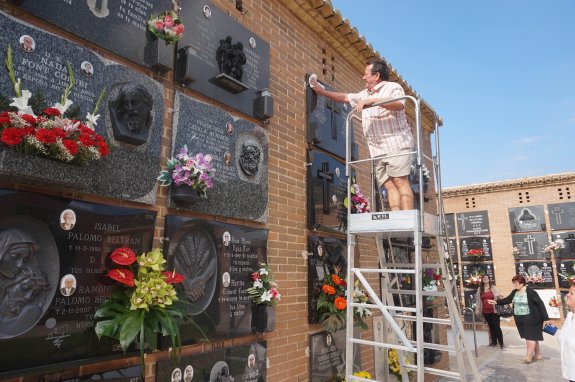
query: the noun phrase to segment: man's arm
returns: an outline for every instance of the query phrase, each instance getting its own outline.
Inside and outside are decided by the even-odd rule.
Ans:
[[[317,94],[325,97],[337,102],[341,103],[345,103],[349,102],[348,97],[346,93],[335,92],[329,91],[323,88],[314,78],[310,78],[310,84],[313,91]]]
[[[387,101],[391,98],[368,98],[370,99],[365,99],[359,102],[358,103],[355,108],[356,111],[359,112],[364,108],[373,106],[375,104]],[[378,106],[385,108],[389,110],[398,111],[403,109],[405,107],[401,101],[394,101],[389,103]]]

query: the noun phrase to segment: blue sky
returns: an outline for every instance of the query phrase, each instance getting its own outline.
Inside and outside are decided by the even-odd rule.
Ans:
[[[399,73],[443,118],[444,125],[440,130],[440,146],[443,187],[458,186],[575,171],[575,0],[490,0],[472,1],[450,0],[331,0],[333,5]]]

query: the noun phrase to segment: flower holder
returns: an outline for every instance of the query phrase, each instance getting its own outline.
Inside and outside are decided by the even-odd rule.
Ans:
[[[162,39],[156,38],[148,42],[145,49],[145,62],[149,65],[151,69],[160,74],[164,74],[172,70],[174,65],[175,46]]]
[[[191,187],[187,186],[174,186],[172,185],[170,194],[171,200],[175,202],[175,203],[184,207],[190,207],[197,203],[201,201],[200,195],[199,197],[196,190]]]
[[[267,331],[268,323],[268,310],[266,305],[258,304],[253,304],[252,308],[251,329],[253,333],[261,334]]]

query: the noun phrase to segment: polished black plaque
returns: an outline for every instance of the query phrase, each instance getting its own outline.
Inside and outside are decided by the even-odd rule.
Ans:
[[[575,202],[568,202],[566,203],[548,204],[547,207],[549,213],[550,225],[552,230],[570,230],[575,229]]]
[[[247,293],[247,288],[252,286],[251,274],[259,269],[261,263],[267,262],[267,242],[268,230],[230,224],[219,223],[188,217],[170,215],[166,216],[166,233],[167,241],[165,251],[168,257],[168,263],[187,278],[181,285],[188,304],[188,312],[192,317],[194,322],[181,325],[182,341],[188,343],[235,337],[252,333],[252,304]],[[171,346],[163,342],[162,347]],[[272,313],[267,319],[273,320]],[[196,325],[200,327],[201,331],[197,329]]]
[[[544,209],[542,205],[540,206],[518,207],[508,209],[509,219],[511,230],[514,233],[541,231],[545,231],[546,227]]]
[[[70,365],[75,360],[118,354],[120,350],[118,342],[105,338],[99,341],[94,332],[93,316],[98,306],[108,298],[116,283],[106,276],[106,258],[116,248],[129,245],[137,254],[149,250],[152,242],[156,212],[147,210],[107,205],[10,190],[0,190],[0,260],[2,264],[0,274],[0,360],[0,373],[21,369],[63,363]],[[7,261],[8,257],[16,256],[17,260]]]
[[[474,212],[456,213],[457,232],[459,236],[485,235],[489,235],[489,220],[487,211],[476,211]]]
[[[548,242],[548,237],[546,233],[530,233],[526,234],[512,234],[512,244],[513,248],[517,248],[517,253],[513,253],[516,260],[530,259],[540,259],[542,260],[550,256],[549,254],[543,251]]]
[[[515,263],[516,274],[524,276],[529,286],[537,289],[554,288],[553,270],[551,262],[543,262],[525,261]]]

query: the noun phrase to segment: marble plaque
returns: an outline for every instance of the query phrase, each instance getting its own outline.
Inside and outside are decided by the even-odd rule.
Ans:
[[[346,157],[346,122],[348,114],[353,110],[349,103],[339,103],[332,101],[325,97],[317,95],[308,84],[309,75],[306,75],[306,110],[307,142],[315,147],[337,156],[344,161]],[[351,150],[350,154],[354,153],[357,149],[354,142],[353,125],[350,126]],[[330,86],[323,84],[325,88],[331,91],[337,91]],[[357,159],[357,153],[350,159]]]
[[[196,91],[243,113],[258,118],[254,113],[254,102],[258,91],[269,88],[270,66],[270,47],[268,43],[239,23],[226,12],[221,10],[208,1],[191,0],[182,5],[181,17],[186,25],[186,32],[178,44],[176,71],[176,81]]]
[[[458,235],[461,236],[484,235],[489,235],[489,220],[487,211],[474,211],[476,212],[456,213],[456,219]]]
[[[345,376],[345,330],[339,330],[334,333],[326,332],[322,332],[310,335],[310,382],[320,382],[330,380],[335,376]]]
[[[543,251],[548,242],[548,237],[546,233],[531,233],[527,234],[512,234],[512,247],[517,247],[520,253],[514,255],[515,260],[531,259],[540,259],[542,260],[550,256],[549,254]]]
[[[575,259],[575,232],[554,232],[552,235],[553,241],[561,243],[561,247],[559,252],[555,254],[555,258],[570,259]]]
[[[451,260],[455,262],[459,261],[458,256],[457,244],[456,239],[452,238],[448,239],[448,246],[447,251],[449,255]]]
[[[41,374],[25,375],[22,380],[24,382],[49,381],[68,382],[80,382],[100,380],[115,382],[142,382],[141,375],[141,368],[139,365],[135,366],[111,369],[108,367],[103,368],[98,365],[89,365],[90,373],[85,372],[87,368],[84,365],[84,372],[80,376],[80,367],[72,367],[68,364],[66,368],[54,371],[52,370]]]
[[[182,342],[187,343],[236,337],[252,333],[252,304],[247,293],[247,288],[252,286],[251,274],[260,268],[260,264],[267,262],[267,244],[268,230],[230,224],[211,222],[205,220],[173,215],[167,215],[166,220],[166,236],[168,240],[165,249],[169,264],[187,278],[183,283],[183,292],[189,303],[188,313],[192,315],[194,321],[202,330],[207,338],[202,335],[192,323],[181,325]],[[274,319],[273,314],[268,314],[268,329]],[[171,344],[162,343],[162,347],[165,348]],[[163,342],[170,342],[165,337]]]
[[[445,216],[446,232],[448,237],[455,237],[456,235],[455,226],[456,228],[455,219],[455,214],[451,213],[447,214],[445,214]]]
[[[121,353],[118,342],[104,337],[100,342],[94,332],[93,316],[96,310],[110,295],[116,283],[106,276],[106,258],[116,248],[129,245],[137,254],[149,250],[152,242],[156,215],[156,211],[106,205],[9,190],[0,190],[0,251],[10,251],[14,248],[28,248],[24,258],[0,274],[0,316],[0,357],[3,361],[0,367],[0,373],[10,370],[70,362],[76,360]],[[20,301],[17,311],[6,309],[13,300]],[[22,287],[26,287],[36,293],[23,294]]]
[[[548,204],[547,207],[549,215],[551,230],[566,230],[575,229],[575,202],[568,202],[566,203]]]
[[[317,299],[320,295],[325,275],[335,274],[335,268],[340,268],[344,275],[347,268],[347,244],[345,240],[334,238],[314,236],[308,236],[308,323],[315,324],[320,322],[317,310]]]
[[[77,108],[77,118],[85,120],[86,113],[93,112],[102,90],[107,89],[100,107],[96,130],[108,143],[110,154],[102,159],[90,162],[85,166],[78,166],[39,157],[18,153],[0,143],[0,176],[25,183],[38,184],[118,199],[130,200],[148,204],[155,204],[157,191],[157,179],[160,169],[161,138],[163,133],[162,121],[164,110],[163,92],[160,84],[146,76],[117,63],[104,59],[93,52],[70,41],[60,38],[0,13],[0,27],[5,32],[0,37],[0,60],[5,63],[8,44],[13,48],[13,66],[17,78],[22,79],[22,89],[27,89],[33,94],[42,93],[50,107],[59,101],[68,83],[67,63],[71,64],[76,79],[69,98],[73,103],[69,110]],[[5,80],[0,82],[0,93],[11,99],[15,95],[6,70],[3,65],[0,72]],[[115,132],[113,126],[125,126],[128,121],[141,121],[134,133],[123,134],[123,139]],[[128,96],[143,101],[130,112],[132,116],[128,118],[124,105]],[[20,46],[19,40],[24,36],[31,36],[34,42],[34,51],[26,52]],[[88,62],[90,66],[90,74],[83,74]],[[42,5],[43,10],[53,9]]]
[[[479,263],[481,264],[475,263],[477,264],[462,264],[461,267],[462,276],[464,281],[464,284],[469,285],[466,281],[473,276],[481,276],[488,275],[493,283],[495,283],[494,272],[492,263]],[[476,285],[471,287],[477,288],[480,285]]]
[[[201,354],[180,356],[176,364],[170,359],[157,361],[156,382],[170,381],[175,382],[189,382],[193,381],[210,382],[261,382],[266,381],[267,367],[267,341],[259,341],[249,344],[236,345],[232,347],[223,347],[223,342],[215,342],[211,344],[211,350]]]
[[[526,262],[516,262],[515,264],[516,274],[525,277],[529,286],[539,289],[544,288],[554,288],[553,270],[551,262],[537,262],[530,261]]]
[[[559,286],[561,288],[569,288],[570,284],[567,278],[570,274],[571,276],[575,275],[575,261],[560,261],[556,263],[556,268],[558,276]]]
[[[511,208],[508,209],[509,220],[511,229],[511,232],[516,233],[538,231],[545,231],[546,229],[544,209],[542,205],[540,206],[535,206]]]
[[[235,118],[230,114],[214,106],[209,105],[177,92],[176,96],[172,148],[172,155],[177,154],[183,145],[187,145],[194,155],[199,152],[213,155],[212,165],[215,169],[214,178],[214,187],[207,192],[208,197],[190,206],[179,205],[171,199],[169,207],[185,208],[196,212],[265,222],[267,218],[268,194],[268,153],[269,149],[267,133],[264,129],[246,120]]]
[[[319,151],[313,149],[308,151],[308,165],[307,169],[308,225],[309,229],[315,229],[332,232],[345,232],[346,228],[347,209],[343,205],[344,200],[347,196],[347,178],[345,175],[345,164],[341,160],[335,159]]]
[[[489,236],[477,236],[473,237],[467,237],[459,239],[459,245],[461,257],[461,261],[472,261],[473,257],[468,255],[468,251],[472,249],[479,249],[483,250],[483,256],[479,259],[482,261],[488,260],[492,260],[491,240]]]
[[[171,0],[130,0],[126,1],[110,0],[87,0],[83,1],[69,0],[59,1],[52,3],[48,6],[43,2],[32,0],[19,1],[21,9],[33,15],[110,51],[137,64],[145,65],[145,49],[150,36],[146,35],[148,17],[152,14],[157,15],[163,11],[171,9]]]

